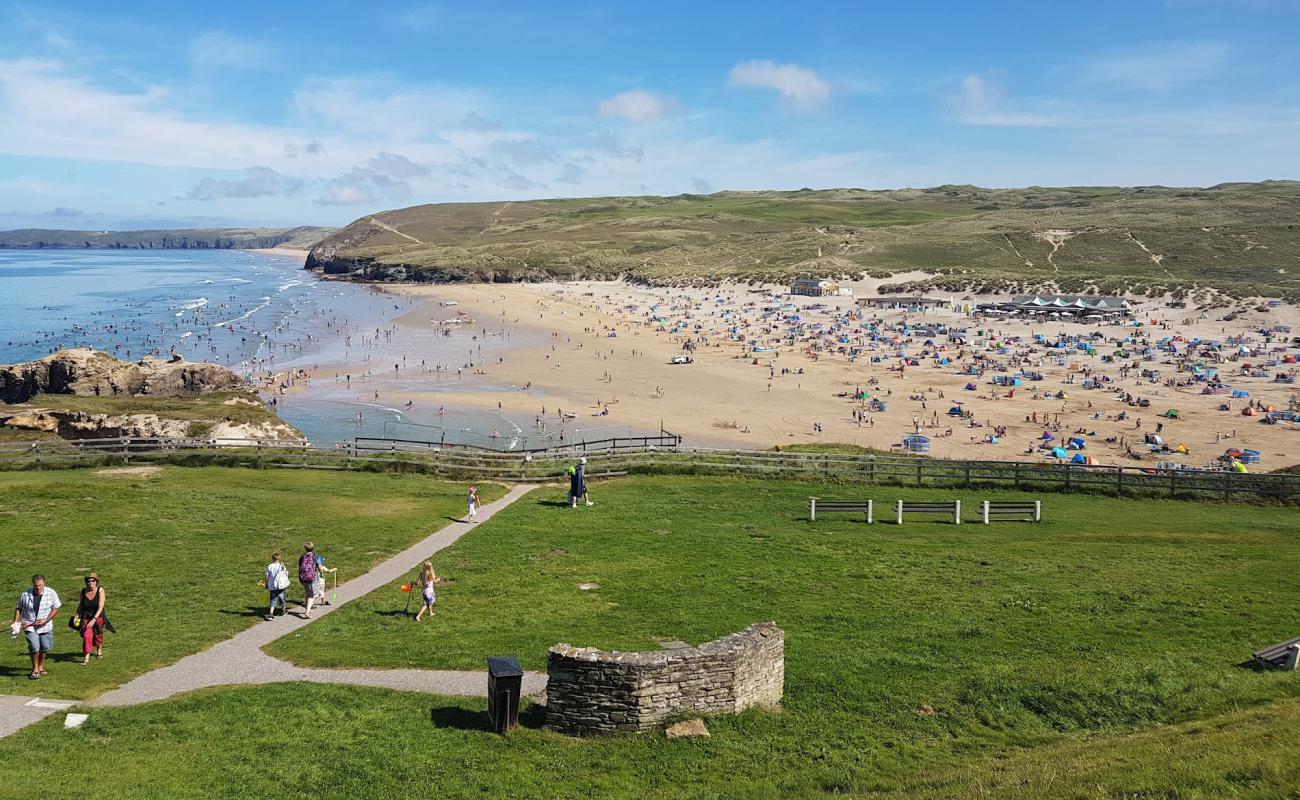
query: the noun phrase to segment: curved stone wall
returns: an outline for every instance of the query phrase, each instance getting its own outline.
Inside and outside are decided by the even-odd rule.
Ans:
[[[734,714],[752,706],[775,707],[782,699],[784,678],[784,632],[773,622],[757,623],[740,632],[695,647],[651,652],[609,652],[557,643],[548,651],[548,668],[546,728],[570,735],[587,736],[651,729],[682,713]]]

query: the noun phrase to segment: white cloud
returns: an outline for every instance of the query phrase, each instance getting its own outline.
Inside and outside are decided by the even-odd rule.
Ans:
[[[1021,127],[1049,127],[1063,124],[1060,118],[1047,114],[1021,110],[1011,107],[1005,96],[1005,89],[1000,82],[975,75],[968,75],[962,81],[960,94],[955,101],[958,118],[964,123],[974,125]]]
[[[598,111],[602,116],[613,117],[620,117],[634,123],[641,124],[677,116],[681,113],[681,106],[678,100],[672,96],[655,94],[641,89],[635,89],[623,92],[600,102]]]
[[[692,191],[697,194],[708,194],[712,192],[712,187],[708,182],[701,178],[697,177],[692,177],[690,180]]]
[[[283,175],[263,165],[246,168],[244,179],[229,180],[204,177],[184,195],[175,199],[202,201],[206,202],[223,199],[238,198],[255,198],[291,194],[302,188],[302,180]]]
[[[384,201],[390,201],[400,203],[409,199],[412,193],[412,188],[410,184],[377,170],[364,167],[356,167],[332,180],[326,185],[324,193],[317,201],[317,205],[371,205]]]
[[[453,127],[465,119],[469,109],[484,104],[483,96],[475,91],[449,87],[408,86],[382,79],[362,78],[313,79],[294,93],[293,105],[311,124],[325,124],[344,130],[371,134],[380,130],[388,139],[411,140],[435,136],[440,129]]]
[[[428,176],[431,171],[427,165],[417,163],[402,155],[385,152],[381,152],[367,162],[367,166],[372,169],[398,179],[408,179]]]
[[[558,182],[570,184],[575,186],[581,184],[584,175],[586,171],[577,163],[570,162],[563,165],[563,170],[560,176],[554,179]]]
[[[36,178],[18,176],[14,178],[0,180],[0,191],[19,194],[46,196],[59,196],[71,193],[72,187]]]
[[[273,51],[264,44],[223,31],[208,31],[195,38],[190,47],[191,64],[197,72],[204,73],[225,69],[258,69],[271,63]]]
[[[1075,72],[1081,81],[1092,84],[1107,84],[1151,92],[1167,91],[1183,84],[1196,82],[1217,74],[1227,61],[1229,50],[1226,44],[1214,41],[1190,41],[1151,44],[1137,50],[1107,55],[1084,62]]]
[[[500,122],[488,119],[471,110],[466,114],[461,123],[461,127],[474,132],[481,133],[486,133],[499,130],[502,126]]]
[[[811,69],[795,64],[780,64],[767,60],[753,60],[733,66],[729,74],[729,83],[734,86],[773,89],[800,110],[812,110],[820,107],[830,96],[830,85]]]
[[[498,140],[491,145],[490,149],[497,154],[510,158],[517,166],[526,167],[556,160],[556,154],[549,146],[534,138],[524,139]]]

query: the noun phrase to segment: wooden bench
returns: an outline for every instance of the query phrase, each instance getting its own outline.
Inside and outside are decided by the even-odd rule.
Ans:
[[[1262,666],[1279,668],[1295,672],[1300,661],[1300,636],[1293,639],[1276,644],[1258,651],[1252,654],[1253,659]]]
[[[1011,518],[1016,518],[1036,522],[1041,522],[1041,501],[982,501],[982,522],[988,525],[993,518],[1000,520]]]
[[[864,513],[868,524],[873,522],[873,500],[857,501],[826,501],[816,497],[809,497],[809,515],[810,521],[815,521],[817,512],[830,513]]]
[[[946,502],[907,502],[900,500],[896,504],[896,523],[902,525],[905,513],[939,513],[952,515],[954,524],[960,524],[961,500]]]

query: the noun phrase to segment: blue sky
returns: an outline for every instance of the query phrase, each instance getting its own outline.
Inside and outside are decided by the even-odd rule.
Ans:
[[[625,3],[147,2],[6,4],[0,2],[0,226],[125,228],[190,223],[341,224],[369,212],[425,202],[839,186],[878,188],[964,183],[992,186],[1111,184],[1207,185],[1234,180],[1300,177],[1300,0],[1165,0],[1153,2],[745,3]]]

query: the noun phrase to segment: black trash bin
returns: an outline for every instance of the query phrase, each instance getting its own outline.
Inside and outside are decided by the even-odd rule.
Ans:
[[[512,656],[488,657],[488,712],[490,724],[493,731],[499,734],[504,734],[517,725],[521,695],[523,671],[517,659]]]

